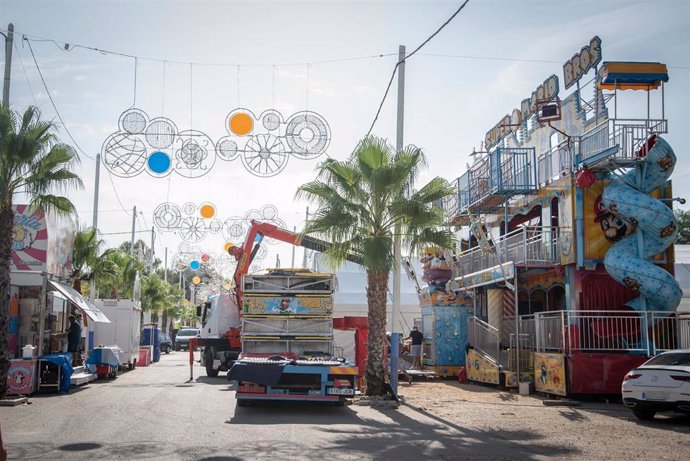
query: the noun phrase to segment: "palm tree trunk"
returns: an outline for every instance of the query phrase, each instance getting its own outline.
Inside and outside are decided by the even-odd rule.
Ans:
[[[0,399],[5,399],[7,391],[7,373],[9,368],[8,341],[9,312],[10,292],[10,270],[12,231],[14,223],[14,213],[10,200],[7,206],[0,209]]]
[[[366,394],[370,396],[379,395],[384,395],[385,371],[386,325],[386,308],[388,288],[388,272],[367,272],[368,285],[367,289],[368,311],[368,356],[365,370]]]
[[[161,331],[165,333],[170,334],[168,330],[168,310],[164,309],[162,313],[162,322]]]

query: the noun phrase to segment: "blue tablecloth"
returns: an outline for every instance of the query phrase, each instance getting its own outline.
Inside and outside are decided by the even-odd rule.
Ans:
[[[38,359],[48,361],[57,365],[61,368],[60,390],[64,392],[68,393],[70,389],[70,380],[73,373],[72,362],[72,357],[70,353],[55,353],[57,354],[52,354],[40,356]]]
[[[86,362],[86,368],[92,373],[96,371],[96,365],[107,365],[117,368],[121,363],[119,358],[118,349],[114,347],[103,347],[101,348],[94,348],[91,352]]]

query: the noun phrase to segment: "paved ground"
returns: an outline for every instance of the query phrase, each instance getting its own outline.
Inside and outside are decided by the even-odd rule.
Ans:
[[[359,460],[552,459],[618,459],[631,456],[636,448],[646,448],[638,458],[685,459],[690,458],[690,422],[688,418],[663,419],[653,423],[638,424],[621,405],[587,405],[580,409],[547,408],[537,399],[517,396],[474,386],[461,386],[448,382],[422,382],[401,386],[401,393],[406,395],[406,404],[397,410],[380,410],[359,406],[340,407],[305,405],[262,406],[236,409],[233,391],[223,377],[211,379],[202,377],[188,383],[189,371],[184,352],[162,357],[158,364],[123,374],[113,381],[96,382],[65,395],[41,395],[33,397],[30,405],[0,409],[0,423],[10,459],[98,459],[235,460],[265,459],[278,460]]]

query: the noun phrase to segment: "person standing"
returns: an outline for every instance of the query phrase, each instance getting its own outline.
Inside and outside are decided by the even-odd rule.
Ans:
[[[417,326],[414,325],[407,339],[411,339],[412,341],[410,352],[410,354],[413,358],[413,368],[418,369],[422,369],[421,362],[421,350],[424,336],[422,332],[419,331]]]
[[[70,325],[68,331],[68,351],[72,356],[72,365],[74,366],[78,365],[79,359],[79,354],[81,339],[81,328],[74,315],[69,316]]]

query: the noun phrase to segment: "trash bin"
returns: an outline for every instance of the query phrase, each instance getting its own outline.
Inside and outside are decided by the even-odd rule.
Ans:
[[[519,395],[523,396],[527,396],[530,395],[530,387],[532,383],[530,382],[520,382],[519,385]]]
[[[153,354],[152,358],[153,362],[159,362],[161,353],[160,344],[160,329],[155,327],[147,326],[142,332],[140,343],[141,346],[153,346]]]

